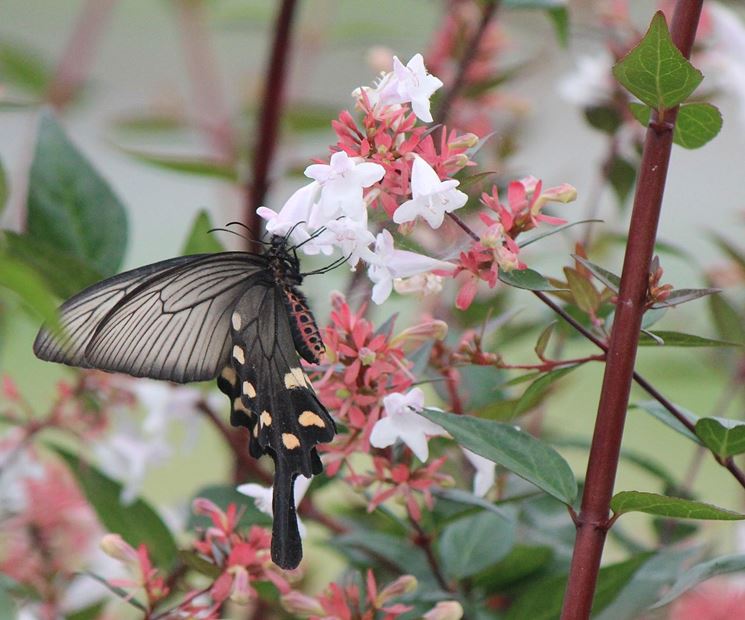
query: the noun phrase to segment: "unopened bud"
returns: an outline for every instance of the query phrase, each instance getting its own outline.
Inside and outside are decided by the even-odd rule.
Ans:
[[[403,575],[385,587],[377,596],[375,600],[375,607],[379,609],[385,605],[388,601],[392,599],[414,591],[417,587],[418,583],[416,578],[411,575]]]
[[[359,358],[361,362],[364,366],[369,366],[373,364],[376,360],[376,356],[375,352],[370,349],[366,347],[359,348]]]
[[[444,340],[448,332],[448,326],[446,322],[439,320],[430,320],[405,329],[401,332],[392,338],[390,344],[393,346],[401,346],[405,352],[409,352],[432,340]]]
[[[282,606],[289,612],[294,615],[303,617],[318,616],[322,616],[326,613],[323,608],[317,600],[299,591],[292,591],[281,598]]]
[[[459,136],[453,141],[448,143],[448,146],[452,149],[467,148],[471,148],[477,145],[480,138],[476,135],[472,133],[466,133],[460,136]]]
[[[131,566],[135,567],[139,565],[139,557],[137,552],[132,546],[125,542],[121,536],[117,534],[107,534],[100,540],[100,548],[109,556]]]
[[[464,168],[470,162],[470,158],[465,154],[458,154],[450,157],[446,160],[444,164],[446,168],[451,169],[453,168],[458,169]]]
[[[233,574],[233,582],[230,596],[230,600],[240,605],[246,605],[253,599],[254,591],[250,584],[250,579],[247,570],[242,566],[235,566],[230,569]]]
[[[460,603],[456,601],[441,601],[431,610],[423,615],[423,620],[460,620],[463,616],[464,611]]]
[[[531,208],[531,211],[534,215],[539,212],[546,203],[551,202],[569,203],[577,199],[577,191],[575,187],[569,184],[565,183],[558,186],[549,188],[542,192]]]

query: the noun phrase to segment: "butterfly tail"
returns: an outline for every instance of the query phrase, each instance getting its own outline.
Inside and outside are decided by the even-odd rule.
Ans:
[[[302,558],[302,545],[298,527],[294,496],[294,480],[297,474],[291,472],[289,465],[283,457],[278,455],[275,459],[275,473],[273,497],[273,527],[271,549],[272,559],[275,564],[284,569],[293,569],[298,566]]]

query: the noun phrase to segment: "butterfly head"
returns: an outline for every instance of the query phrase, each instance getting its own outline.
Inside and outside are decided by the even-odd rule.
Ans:
[[[273,235],[270,241],[266,254],[269,264],[274,272],[276,278],[295,285],[300,285],[303,279],[300,273],[300,262],[293,246],[289,246],[287,237]]]

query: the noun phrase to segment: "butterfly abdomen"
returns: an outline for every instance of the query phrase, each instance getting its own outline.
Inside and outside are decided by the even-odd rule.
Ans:
[[[288,286],[283,289],[285,305],[289,316],[292,335],[296,350],[309,363],[318,364],[325,350],[320,333],[312,313],[304,296],[299,290]]]

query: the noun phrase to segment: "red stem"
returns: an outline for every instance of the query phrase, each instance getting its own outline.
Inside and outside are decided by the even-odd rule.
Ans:
[[[77,23],[59,63],[56,68],[52,81],[48,88],[47,97],[48,102],[57,109],[61,110],[72,101],[79,90],[84,84],[88,76],[92,62],[96,57],[95,48],[110,16],[118,0],[88,0],[79,14]]]
[[[247,198],[245,209],[244,222],[255,235],[259,234],[261,222],[255,211],[263,204],[270,184],[268,177],[278,139],[279,123],[281,116],[288,61],[291,47],[290,33],[297,2],[293,0],[283,0],[277,17],[271,54],[267,68],[262,105],[257,125],[258,141],[252,157],[253,171],[251,182],[246,192]]]
[[[589,457],[580,513],[577,518],[577,534],[561,619],[566,620],[580,620],[589,618],[605,539],[609,526],[610,503],[617,470],[640,330],[648,284],[648,274],[653,252],[672,144],[673,128],[678,108],[667,110],[662,119],[654,119],[647,130],[632,214],[613,329],[611,334],[597,418]],[[704,0],[685,0],[677,3],[671,30],[672,40],[688,58]]]

